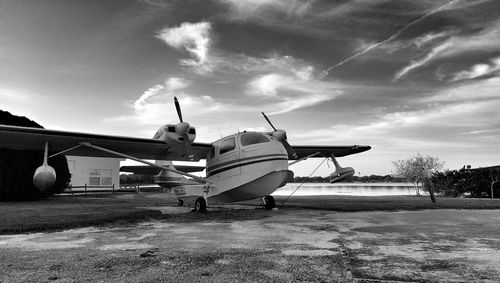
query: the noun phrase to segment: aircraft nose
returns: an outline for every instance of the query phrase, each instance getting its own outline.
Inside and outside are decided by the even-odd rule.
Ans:
[[[176,133],[181,136],[182,136],[188,133],[190,126],[188,123],[184,122],[180,122],[175,127],[176,129]]]

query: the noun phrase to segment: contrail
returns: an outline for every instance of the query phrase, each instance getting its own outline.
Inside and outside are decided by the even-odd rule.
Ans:
[[[399,36],[399,35],[410,27],[418,23],[433,14],[438,12],[455,3],[461,0],[453,0],[435,9],[430,11],[419,18],[407,24],[386,39],[382,41],[369,46],[363,50],[358,52],[351,56],[343,60],[335,65],[329,67],[323,71],[323,75],[326,76],[328,75],[330,71],[366,53],[372,49],[375,48],[392,40]]]

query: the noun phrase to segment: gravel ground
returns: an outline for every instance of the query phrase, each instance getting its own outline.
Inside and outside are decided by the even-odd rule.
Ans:
[[[251,219],[217,218],[217,210],[200,215],[200,221],[173,222],[166,218],[133,224],[91,227],[43,233],[0,235],[0,282],[79,282],[83,281],[100,282],[292,282],[296,281],[329,282],[497,282],[500,277],[500,210],[460,210],[444,209],[390,212],[340,212],[292,208],[283,208],[276,211],[256,211],[258,216]],[[245,209],[234,213],[249,213]]]

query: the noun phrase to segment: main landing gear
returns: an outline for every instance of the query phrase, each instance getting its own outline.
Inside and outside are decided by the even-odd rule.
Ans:
[[[198,212],[203,213],[207,212],[207,203],[205,199],[206,198],[200,197],[196,200],[194,207],[194,211]]]
[[[273,196],[269,195],[263,198],[262,199],[263,203],[266,210],[271,210],[276,207],[275,202],[275,200]]]

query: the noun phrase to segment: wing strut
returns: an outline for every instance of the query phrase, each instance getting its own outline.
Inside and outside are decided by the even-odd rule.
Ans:
[[[303,181],[287,198],[283,201],[281,202],[282,206],[285,202],[287,202],[290,197],[305,183]],[[311,177],[319,168],[327,159],[326,157],[311,173],[308,177]]]
[[[315,156],[321,153],[322,152],[318,152],[314,153],[302,158],[289,163],[288,165],[290,166],[302,161],[303,161],[307,159]]]
[[[81,144],[70,148],[54,154],[49,156],[48,158],[51,158],[58,155],[68,152],[77,148],[81,147],[82,146]]]
[[[115,151],[91,144],[92,143],[85,142],[81,142],[80,145],[106,152],[130,159],[139,162],[155,167],[159,168],[182,175],[187,176],[193,179],[199,183],[206,184],[212,184],[212,183],[204,179],[194,175],[177,170],[167,167],[155,164],[129,155],[120,153]]]

